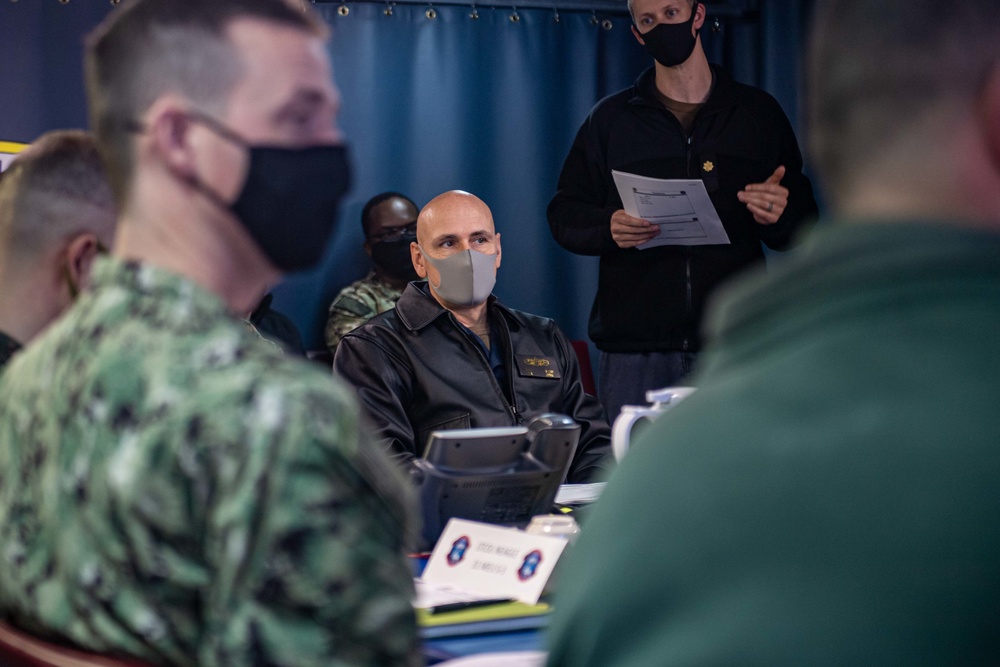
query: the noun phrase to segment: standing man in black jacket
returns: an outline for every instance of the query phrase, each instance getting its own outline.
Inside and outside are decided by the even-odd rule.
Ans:
[[[410,282],[395,307],[345,335],[337,347],[333,372],[353,386],[376,429],[377,437],[396,455],[405,461],[421,455],[431,431],[458,428],[514,426],[525,424],[540,413],[562,413],[574,419],[581,427],[578,449],[569,469],[568,482],[587,482],[606,471],[612,463],[609,427],[600,403],[583,390],[578,363],[569,341],[552,320],[505,307],[491,294],[501,259],[500,234],[496,233],[491,211],[482,200],[466,192],[450,191],[436,197],[424,207],[417,220],[417,241],[410,244],[414,269],[426,282]]]
[[[774,249],[786,248],[799,225],[818,213],[809,181],[802,173],[802,159],[793,130],[777,102],[766,92],[732,81],[723,70],[708,63],[698,34],[705,20],[705,5],[691,0],[629,0],[634,35],[656,61],[631,87],[599,102],[579,130],[559,177],[558,190],[548,208],[548,221],[557,243],[574,253],[600,256],[599,284],[590,319],[589,334],[601,352],[599,396],[612,420],[624,404],[643,404],[646,390],[677,384],[690,371],[700,347],[699,327],[707,297],[721,282],[764,257],[761,242]],[[615,170],[656,178],[701,178],[731,240],[727,245],[637,247],[658,235],[658,226],[626,214],[610,173]]]

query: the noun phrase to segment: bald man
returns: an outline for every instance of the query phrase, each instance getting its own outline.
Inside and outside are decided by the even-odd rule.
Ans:
[[[335,357],[333,372],[354,386],[384,445],[404,461],[420,456],[431,431],[458,428],[514,426],[524,424],[540,413],[553,412],[568,415],[581,425],[580,442],[568,475],[568,482],[589,482],[610,465],[610,432],[602,406],[583,390],[578,363],[568,339],[552,320],[507,308],[491,294],[503,253],[490,208],[473,194],[451,190],[429,201],[417,218],[417,241],[411,244],[411,256],[416,274],[427,281],[408,284],[394,310],[382,314],[342,338]]]

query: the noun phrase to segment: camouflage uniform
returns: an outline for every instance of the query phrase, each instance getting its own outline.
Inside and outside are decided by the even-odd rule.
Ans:
[[[21,345],[15,340],[0,330],[0,370],[4,367],[13,355],[21,349]]]
[[[394,308],[402,293],[402,289],[396,289],[378,278],[373,270],[363,279],[355,282],[341,290],[330,306],[325,332],[326,343],[331,352],[335,354],[336,348],[343,336],[366,322],[374,316]]]
[[[63,319],[12,361],[0,386],[0,614],[27,630],[96,651],[123,653],[164,665],[276,665],[294,667],[368,664],[416,664],[419,652],[411,603],[412,581],[404,555],[404,530],[409,529],[405,480],[381,452],[359,435],[356,407],[348,393],[323,372],[260,343],[239,320],[229,317],[220,299],[186,280],[156,268],[104,259],[95,268],[94,285]]]

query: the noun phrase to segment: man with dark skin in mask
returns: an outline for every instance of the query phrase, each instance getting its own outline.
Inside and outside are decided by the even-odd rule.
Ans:
[[[643,404],[646,390],[678,384],[692,370],[699,348],[703,307],[718,285],[764,258],[761,243],[778,250],[788,245],[800,224],[817,213],[810,183],[802,173],[802,159],[792,128],[777,102],[765,92],[733,81],[721,68],[709,64],[699,35],[706,19],[705,4],[691,0],[629,0],[633,34],[655,61],[633,86],[599,102],[579,130],[560,175],[556,194],[548,207],[548,219],[555,241],[573,253],[600,256],[599,284],[590,318],[589,335],[601,351],[599,396],[613,421],[623,404]],[[729,236],[729,245],[667,246],[636,249],[659,234],[658,226],[626,213],[612,178],[612,170],[656,178],[702,180]]]
[[[365,239],[364,248],[373,261],[373,268],[366,277],[353,283],[341,290],[331,304],[325,331],[326,342],[332,355],[344,335],[360,326],[376,315],[394,308],[407,283],[418,279],[410,258],[410,243],[416,240],[416,224],[418,209],[414,202],[403,194],[389,191],[375,196],[366,203],[361,214],[361,223]]]

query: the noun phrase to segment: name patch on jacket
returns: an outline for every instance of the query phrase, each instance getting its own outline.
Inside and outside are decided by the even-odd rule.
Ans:
[[[518,371],[522,377],[534,377],[558,379],[561,375],[556,359],[551,357],[536,356],[530,355],[514,355],[517,361]]]

